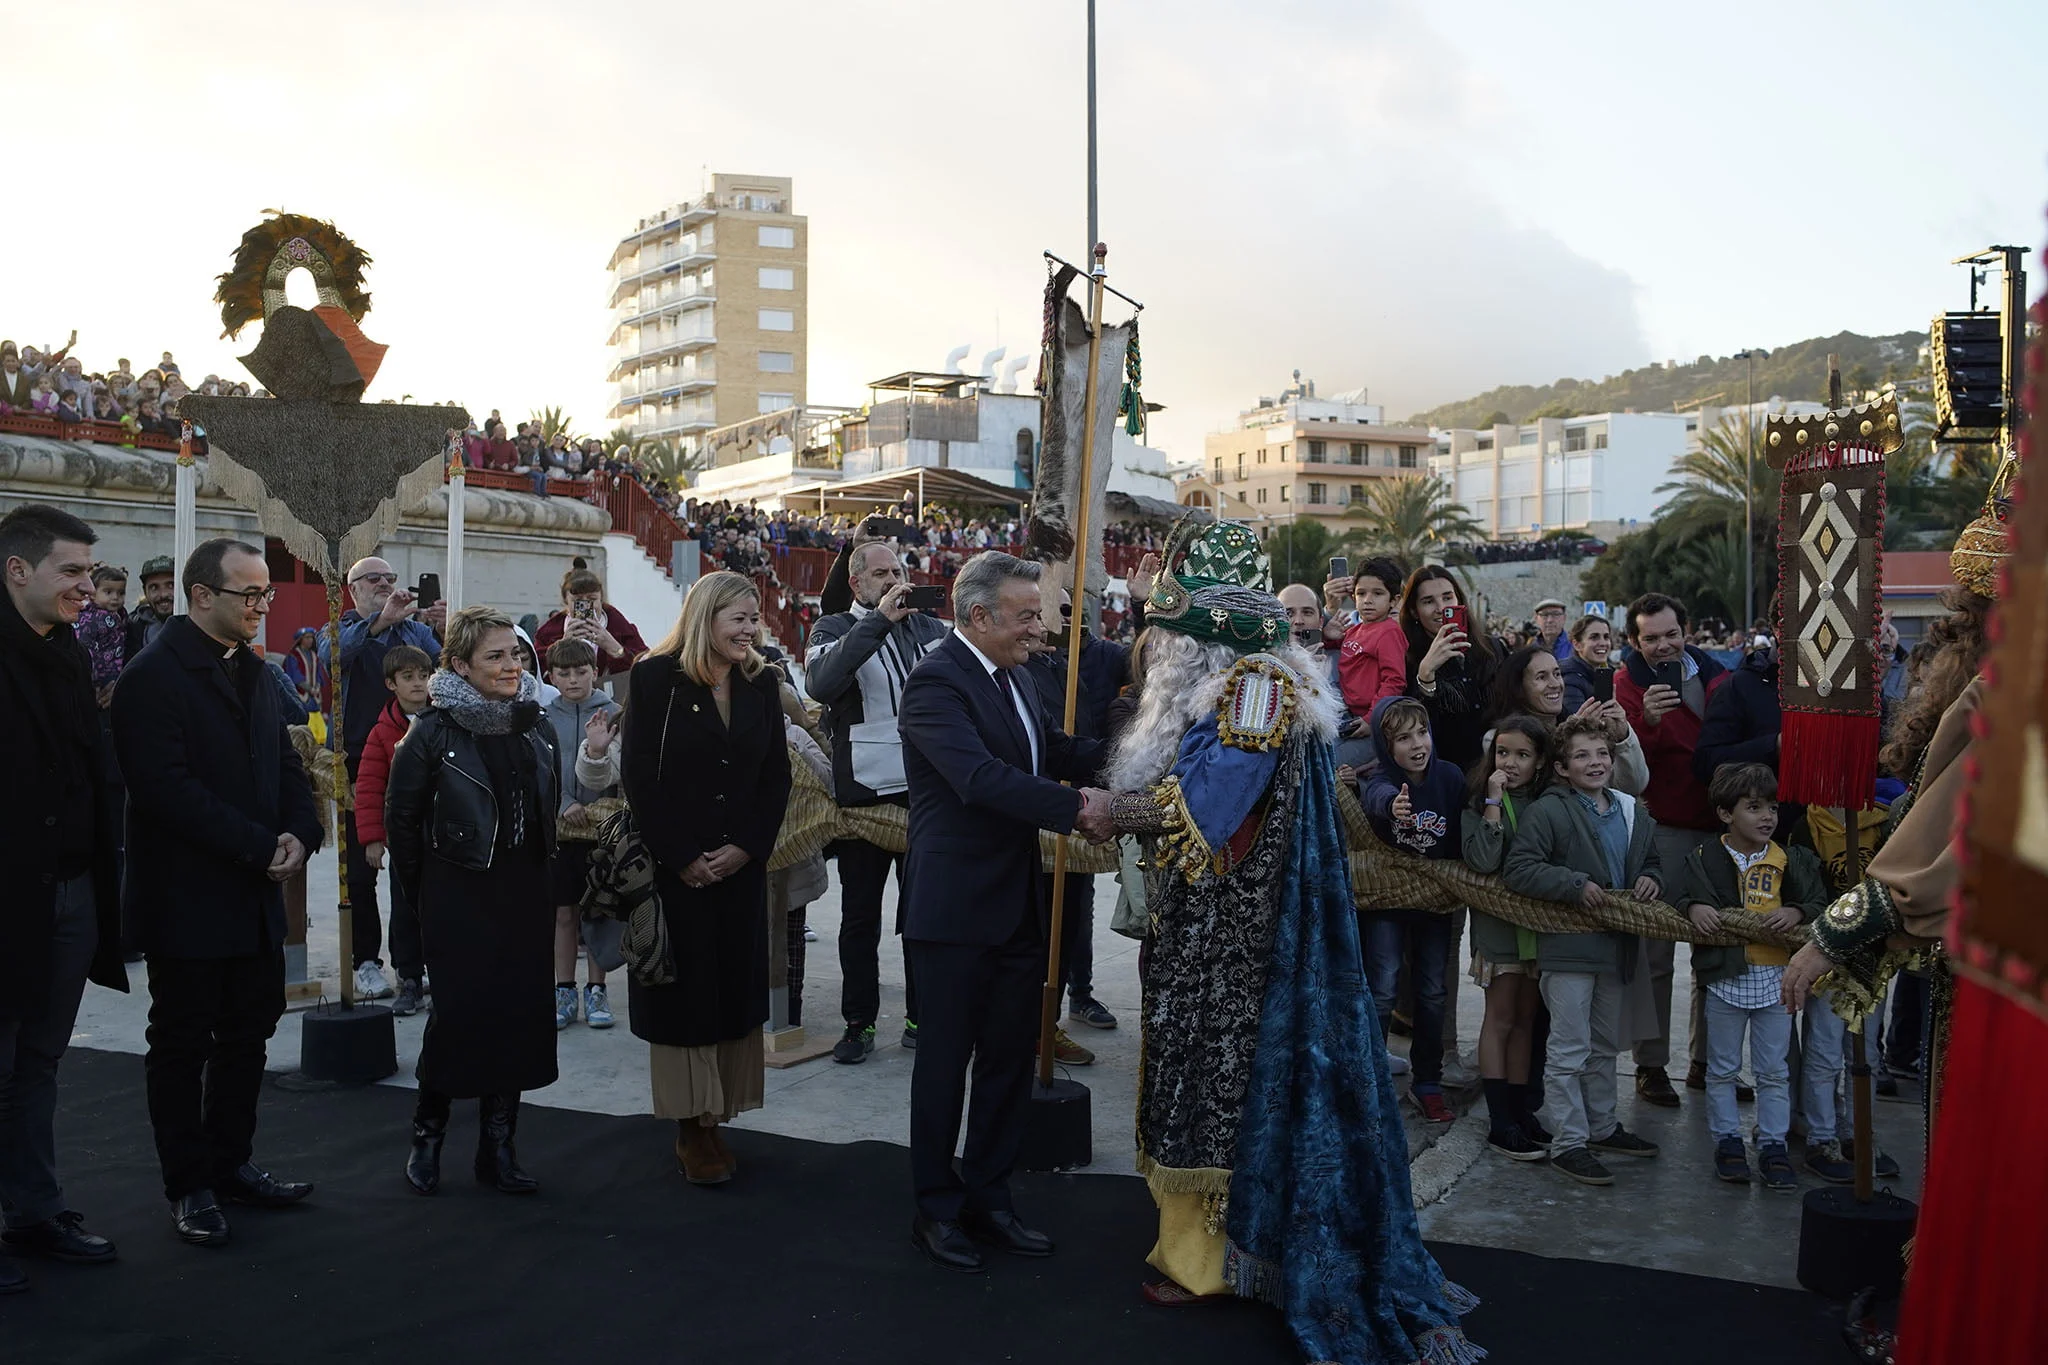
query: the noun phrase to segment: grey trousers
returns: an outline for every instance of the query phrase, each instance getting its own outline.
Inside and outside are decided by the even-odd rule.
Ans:
[[[1618,973],[1544,971],[1539,978],[1540,993],[1551,1017],[1544,1067],[1544,1101],[1540,1115],[1553,1135],[1553,1157],[1611,1135],[1617,1126],[1617,1053],[1622,1011],[1622,983]]]
[[[57,1173],[54,1128],[58,1066],[70,1040],[84,988],[97,945],[97,927],[92,880],[86,875],[57,886],[53,940],[47,965],[50,987],[48,1002],[38,1014],[26,1019],[0,1021],[0,1212],[7,1227],[27,1227],[64,1212],[66,1205]]]
[[[1670,1065],[1671,1020],[1676,942],[1668,939],[1652,938],[1646,940],[1650,969],[1650,987],[1657,1015],[1658,1037],[1636,1044],[1632,1054],[1637,1071],[1651,1067],[1662,1069]],[[1662,883],[1667,890],[1674,885],[1688,856],[1703,844],[1718,837],[1716,833],[1659,824],[1653,835],[1662,870]],[[1689,1061],[1704,1065],[1706,1060],[1703,989],[1695,979],[1691,985],[1689,1008]]]

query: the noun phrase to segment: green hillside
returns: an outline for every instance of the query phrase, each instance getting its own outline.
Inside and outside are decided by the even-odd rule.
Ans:
[[[1414,415],[1404,424],[1468,428],[1485,427],[1498,420],[1520,423],[1541,416],[1566,416],[1613,411],[1669,411],[1707,401],[1723,405],[1742,403],[1745,390],[1745,361],[1732,358],[1705,357],[1667,370],[1662,364],[1642,367],[1598,382],[1564,378],[1545,386],[1506,386]],[[1754,394],[1759,401],[1774,394],[1790,399],[1825,400],[1826,364],[1828,354],[1838,354],[1846,388],[1852,391],[1907,377],[1917,368],[1919,350],[1928,340],[1925,330],[1873,338],[1846,332],[1827,338],[1815,338],[1778,348],[1754,366]]]

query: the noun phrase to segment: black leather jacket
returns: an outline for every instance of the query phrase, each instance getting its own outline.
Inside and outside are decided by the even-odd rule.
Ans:
[[[395,874],[408,892],[416,892],[425,858],[429,853],[466,870],[483,871],[490,867],[497,837],[499,813],[491,782],[475,736],[441,710],[421,712],[394,750],[386,792],[386,841]],[[555,840],[554,812],[559,808],[559,764],[552,730],[544,718],[523,736],[534,747],[540,808],[547,815],[540,822],[544,853],[552,853]]]

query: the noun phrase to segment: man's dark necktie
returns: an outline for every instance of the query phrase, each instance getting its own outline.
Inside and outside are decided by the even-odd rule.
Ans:
[[[1016,730],[1023,740],[1027,761],[1027,770],[1036,773],[1036,756],[1029,732],[1026,728],[1018,710],[1016,695],[1009,669],[997,668],[994,672],[994,677],[1006,703],[1008,719],[1015,723]]]

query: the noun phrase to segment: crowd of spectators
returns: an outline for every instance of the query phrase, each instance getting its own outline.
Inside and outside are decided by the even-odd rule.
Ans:
[[[180,400],[189,393],[251,397],[251,387],[209,374],[195,387],[188,384],[170,350],[163,352],[158,365],[137,372],[125,356],[104,372],[88,371],[73,352],[75,333],[64,347],[55,349],[0,341],[0,416],[33,414],[68,423],[100,422],[120,425],[132,435],[151,434],[175,438],[181,436]]]
[[[1457,562],[1483,564],[1555,560],[1568,563],[1577,562],[1587,556],[1604,552],[1606,543],[1589,537],[1559,536],[1533,541],[1489,541],[1472,544],[1453,544],[1448,547],[1448,557]]]

